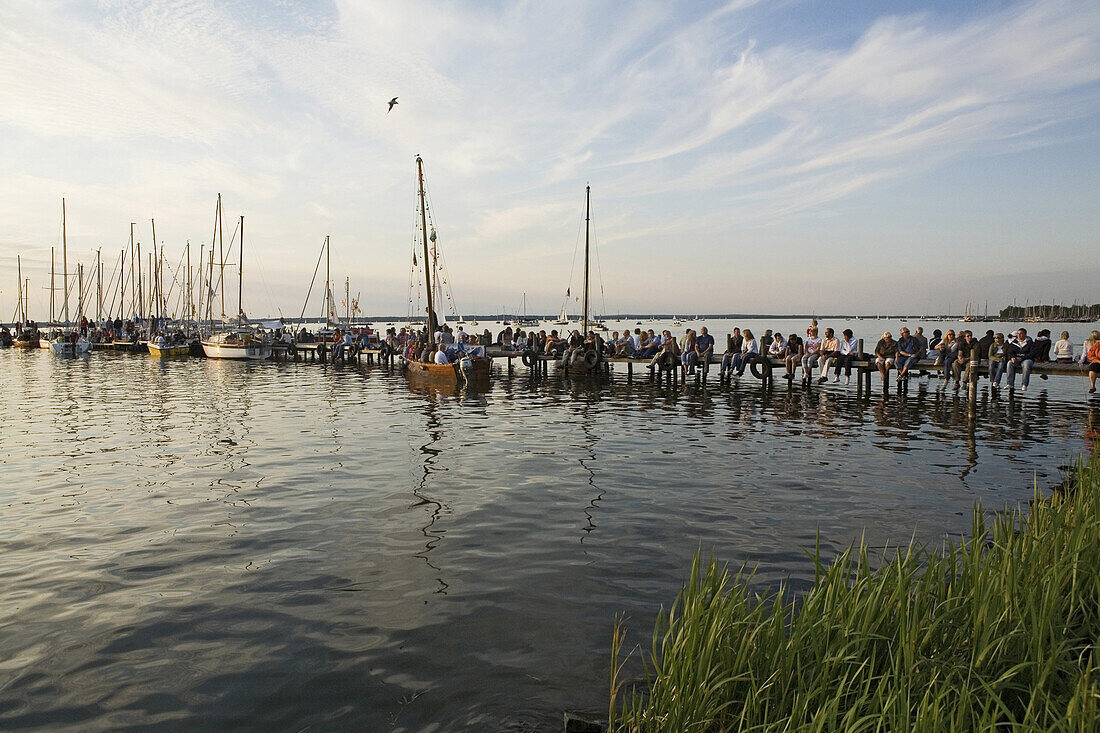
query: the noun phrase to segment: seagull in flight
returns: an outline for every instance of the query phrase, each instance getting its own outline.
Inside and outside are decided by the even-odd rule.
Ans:
[[[395,97],[390,100],[388,104],[387,115],[391,111],[394,106],[398,104],[398,97]]]

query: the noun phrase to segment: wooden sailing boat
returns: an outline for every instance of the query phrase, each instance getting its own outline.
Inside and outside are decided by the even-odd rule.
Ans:
[[[583,288],[581,330],[581,336],[587,338],[589,330],[595,326],[594,322],[589,322],[590,266],[590,186],[586,186],[584,284]],[[568,366],[568,371],[571,376],[585,376],[598,374],[599,365],[602,360],[602,355],[592,344],[585,342],[583,358],[575,358]]]
[[[410,386],[452,389],[462,386],[485,389],[489,386],[491,362],[486,356],[460,355],[456,362],[445,364],[422,361],[417,358],[403,357]],[[427,218],[422,159],[418,154],[416,158],[423,248],[423,268],[427,298],[426,338],[432,340],[438,325],[433,294],[433,276],[437,261],[429,255]],[[426,349],[427,353],[434,352],[434,343]],[[435,241],[434,229],[430,237]]]

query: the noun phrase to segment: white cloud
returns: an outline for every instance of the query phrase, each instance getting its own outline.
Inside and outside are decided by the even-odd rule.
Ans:
[[[82,214],[73,221],[76,247],[117,243],[129,222],[155,215],[174,244],[205,239],[214,196],[221,191],[231,211],[246,210],[262,249],[278,257],[267,265],[271,279],[292,284],[311,266],[316,242],[328,232],[340,243],[341,265],[362,280],[404,282],[413,204],[412,155],[424,154],[445,240],[461,247],[452,272],[457,283],[490,274],[536,294],[557,292],[564,264],[518,275],[504,268],[570,256],[583,181],[592,180],[600,201],[600,234],[610,253],[629,245],[645,252],[674,248],[682,257],[662,267],[690,278],[694,261],[706,260],[717,274],[732,270],[725,243],[731,226],[768,226],[761,242],[792,241],[778,230],[810,215],[837,224],[835,205],[888,183],[974,156],[1075,140],[1084,148],[1096,143],[1071,125],[1096,118],[1100,72],[1100,6],[1055,0],[1017,3],[952,22],[931,12],[872,18],[848,46],[817,47],[814,36],[774,39],[770,5],[743,0],[700,10],[663,3],[398,3],[231,5],[185,0],[152,0],[142,3],[5,3],[0,14],[0,264],[20,250],[40,269],[62,192]],[[626,255],[609,267],[641,281],[651,263]],[[371,309],[388,310],[381,286],[363,299]],[[636,297],[677,298],[672,289]],[[396,94],[400,105],[388,114],[385,102]],[[808,27],[819,9],[806,5]]]

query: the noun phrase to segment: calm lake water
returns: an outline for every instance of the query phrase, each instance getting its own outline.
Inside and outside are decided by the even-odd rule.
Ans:
[[[0,351],[0,508],[0,729],[113,730],[130,727],[271,730],[560,730],[562,710],[605,710],[611,632],[616,614],[627,614],[630,642],[647,646],[656,611],[673,599],[698,548],[735,564],[758,563],[761,585],[790,577],[801,588],[813,574],[805,553],[820,530],[824,550],[831,554],[865,533],[872,543],[905,542],[914,534],[933,543],[968,529],[973,502],[996,508],[1059,482],[1059,468],[1097,442],[1100,404],[1086,400],[1084,379],[1034,380],[1028,393],[992,400],[983,385],[977,422],[968,423],[965,398],[915,384],[907,398],[882,397],[877,376],[871,398],[857,401],[854,385],[764,392],[747,376],[734,386],[668,390],[644,379],[590,385],[498,373],[488,394],[464,396],[411,392],[402,373],[380,367],[158,360],[101,352],[73,361],[42,351]],[[866,338],[879,336],[884,324],[860,322]]]

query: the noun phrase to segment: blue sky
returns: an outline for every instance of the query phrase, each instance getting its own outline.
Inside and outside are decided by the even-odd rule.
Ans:
[[[60,198],[67,197],[70,259],[89,263],[97,246],[112,264],[134,221],[148,251],[150,217],[173,262],[187,241],[208,246],[216,196],[222,192],[227,217],[246,214],[246,311],[298,315],[324,235],[332,235],[334,280],[349,277],[366,313],[406,313],[415,201],[415,154],[422,153],[457,306],[467,313],[517,309],[524,291],[531,312],[556,312],[569,283],[586,182],[591,182],[603,293],[596,310],[643,312],[935,312],[972,302],[1099,301],[1100,256],[1100,4],[1063,1],[910,3],[737,0],[728,3],[506,2],[9,2],[0,5],[0,321],[14,313],[17,253],[31,282],[31,315],[48,308],[49,247],[59,246]]]

